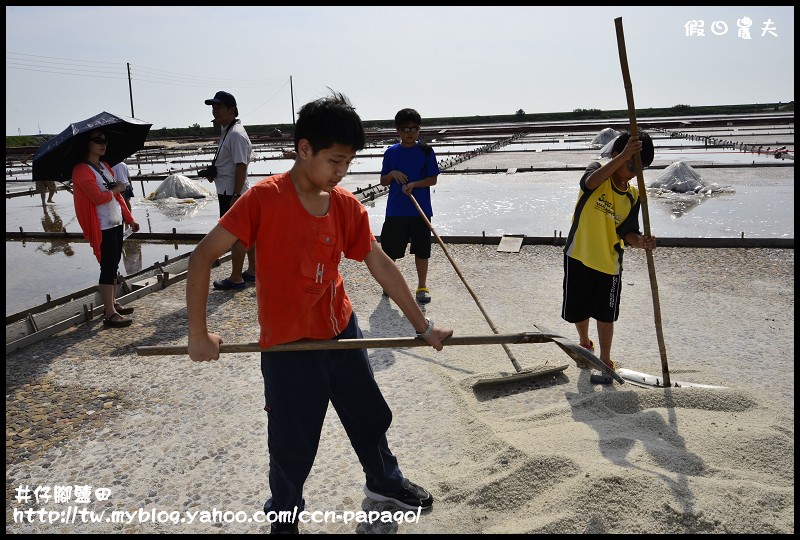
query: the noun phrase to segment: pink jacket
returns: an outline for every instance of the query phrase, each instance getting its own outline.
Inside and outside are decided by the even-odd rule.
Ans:
[[[98,261],[100,263],[102,235],[96,207],[116,199],[120,205],[124,223],[131,223],[135,221],[131,213],[128,209],[121,194],[108,191],[102,191],[97,184],[94,170],[84,161],[74,166],[72,173],[74,205],[77,219],[85,237],[89,242]],[[100,163],[105,167],[113,176],[111,168],[105,161]]]

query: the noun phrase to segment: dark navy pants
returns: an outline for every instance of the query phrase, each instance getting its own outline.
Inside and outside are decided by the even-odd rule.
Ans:
[[[392,419],[392,413],[375,380],[366,349],[303,351],[262,353],[261,364],[265,387],[266,408],[268,415],[269,481],[271,496],[265,504],[264,512],[292,510],[297,507],[299,512],[304,508],[303,487],[314,461],[329,400],[333,405],[365,472],[367,485],[372,491],[393,492],[398,490],[403,478],[395,457],[389,449],[386,434]],[[333,339],[350,339],[363,337],[354,312],[346,329]]]

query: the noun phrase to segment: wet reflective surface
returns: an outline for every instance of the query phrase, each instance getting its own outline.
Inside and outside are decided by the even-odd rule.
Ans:
[[[433,225],[439,236],[500,236],[504,234],[523,234],[529,236],[567,236],[583,167],[599,157],[599,149],[588,144],[596,132],[579,135],[527,136],[476,158],[449,167],[433,189]],[[730,187],[732,191],[705,195],[681,194],[648,190],[647,203],[652,235],[668,237],[794,238],[794,167],[755,167],[696,168],[705,182]],[[100,268],[87,242],[30,242],[6,241],[6,315],[16,313],[44,302],[48,293],[53,299],[97,284]],[[207,233],[216,223],[219,215],[217,198],[190,200],[169,199],[152,202],[145,197],[159,186],[159,181],[134,182],[133,213],[143,232]],[[59,191],[55,196],[55,204],[42,205],[38,194],[6,199],[6,231],[57,231],[80,232],[69,192]],[[704,149],[699,142],[653,135],[657,153],[653,165],[667,165],[679,160],[694,164],[775,164],[774,156],[721,148]],[[192,250],[193,246],[136,242],[136,235],[125,241],[125,252],[119,269],[123,276]],[[351,191],[378,183],[384,145],[369,146],[357,156],[341,186]],[[165,174],[179,171],[193,178],[187,167],[204,167],[213,156],[213,146],[205,153],[174,156],[165,160],[130,165],[133,180],[139,166],[144,174]],[[492,142],[485,137],[436,146],[436,136],[430,136],[440,162]],[[256,160],[249,168],[251,184],[260,177],[289,170],[293,161],[284,159]],[[374,233],[379,236],[385,212],[386,196],[365,203]],[[31,185],[23,167],[7,177],[7,189],[27,189]],[[551,166],[566,167],[563,171],[504,172],[509,169]],[[280,157],[283,149],[257,148],[256,156]],[[768,134],[771,140],[793,138],[793,129]],[[645,169],[645,185],[656,179],[663,169]],[[497,170],[497,173],[473,173],[468,170]],[[204,179],[196,179],[206,187],[213,186]],[[749,140],[758,139],[751,132]]]

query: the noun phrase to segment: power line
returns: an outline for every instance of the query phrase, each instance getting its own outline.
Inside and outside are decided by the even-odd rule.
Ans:
[[[6,68],[15,70],[48,73],[60,75],[85,77],[87,76],[128,79],[126,63],[101,62],[68,58],[52,57],[11,52],[6,52]],[[156,84],[204,87],[225,86],[232,88],[256,88],[283,87],[289,77],[265,79],[245,79],[212,77],[181,73],[175,71],[131,64],[131,79],[138,82]]]
[[[124,66],[107,62],[98,62],[20,54],[6,52],[6,68],[11,69],[77,76],[102,76],[116,78],[125,78]],[[18,58],[13,55],[26,57],[28,58]]]
[[[109,65],[107,66],[119,65],[114,62],[104,62],[65,58],[26,54],[22,53],[18,53],[7,51],[6,54],[7,60],[9,59],[9,55],[13,55],[25,57],[28,59],[39,58],[44,58],[52,60],[65,60],[71,62],[78,62],[92,64]],[[26,58],[13,58],[13,56],[10,58],[13,60],[25,60]],[[33,62],[45,62],[42,60],[27,60]]]
[[[135,64],[110,62],[27,54],[6,51],[6,69],[66,76],[75,76],[83,78],[96,78],[124,80],[137,83],[184,87],[222,87],[230,89],[274,89],[269,98],[247,113],[252,114],[274,99],[290,82],[289,76],[265,79],[253,79],[210,77],[205,74],[201,75],[190,74]]]
[[[240,79],[199,77],[195,75],[185,74],[164,70],[131,64],[131,68],[140,70],[144,73],[158,77],[164,74],[171,79],[187,80],[191,82],[203,82],[207,83],[210,81],[215,84],[242,85],[250,87],[273,86],[285,83],[286,77],[267,79]]]

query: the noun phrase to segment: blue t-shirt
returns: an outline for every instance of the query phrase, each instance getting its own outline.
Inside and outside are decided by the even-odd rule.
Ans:
[[[419,143],[412,147],[403,147],[399,142],[389,147],[384,154],[381,175],[383,176],[394,170],[398,170],[404,173],[408,178],[408,182],[413,182],[428,177],[438,175],[440,171],[433,148],[426,155]],[[386,217],[399,216],[419,216],[419,212],[410,197],[402,191],[402,185],[393,180],[389,186],[389,192],[386,210]],[[427,218],[431,218],[433,214],[431,203],[430,186],[413,188],[412,194]]]

